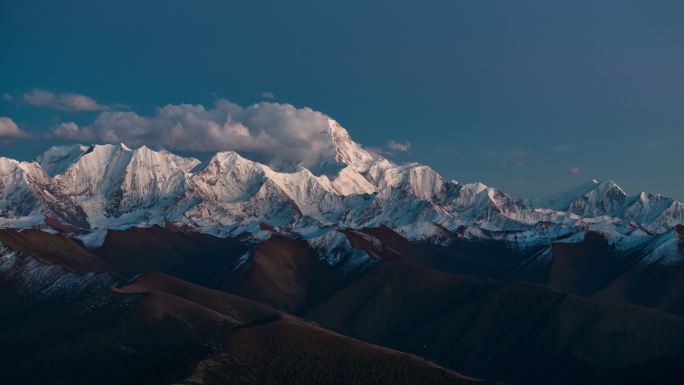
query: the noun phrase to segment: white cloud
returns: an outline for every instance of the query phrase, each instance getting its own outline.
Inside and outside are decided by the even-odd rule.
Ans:
[[[219,98],[213,107],[207,108],[201,105],[181,104],[171,104],[157,109],[153,116],[142,116],[130,111],[104,111],[88,126],[80,127],[72,123],[66,123],[53,128],[54,135],[71,139],[94,140],[109,143],[123,142],[131,146],[145,145],[177,150],[198,151],[216,151],[231,150],[249,153],[250,157],[282,168],[293,169],[298,165],[311,166],[321,159],[335,156],[335,148],[329,127],[328,116],[308,108],[296,108],[289,104],[263,102],[244,107]]]
[[[273,92],[269,91],[265,91],[261,93],[261,98],[264,99],[271,100],[275,100],[275,97]]]
[[[0,139],[18,139],[27,138],[31,135],[20,129],[13,120],[7,117],[0,117]]]
[[[100,104],[90,97],[85,95],[73,93],[55,93],[41,89],[35,89],[23,94],[23,98],[24,102],[30,105],[38,107],[44,107],[64,111],[105,111],[113,108],[110,106]]]
[[[53,135],[64,138],[76,140],[92,140],[95,138],[91,130],[87,127],[83,128],[79,127],[76,123],[72,122],[64,122],[66,123],[61,123],[54,127],[53,127],[51,131]]]
[[[402,152],[406,152],[410,151],[412,146],[410,142],[408,141],[403,142],[403,143],[392,140],[389,140],[387,144],[390,149],[396,151]]]
[[[569,167],[568,172],[573,175],[577,175],[581,174],[581,170],[580,166],[576,165],[572,165],[574,166]]]
[[[3,95],[2,93],[2,100],[7,101],[13,101],[13,99],[14,99],[12,95],[8,93],[4,93]]]

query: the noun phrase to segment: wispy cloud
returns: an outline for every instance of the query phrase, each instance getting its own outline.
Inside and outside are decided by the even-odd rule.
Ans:
[[[514,149],[510,150],[499,151],[489,150],[483,153],[484,157],[488,158],[503,159],[507,160],[516,159],[523,159],[527,158],[531,155],[529,151],[522,149]]]
[[[569,151],[573,149],[573,146],[569,144],[561,144],[554,146],[551,148],[551,152],[556,153],[564,153]]]
[[[484,152],[483,155],[486,158],[490,158],[498,160],[502,165],[514,164],[518,167],[524,168],[531,155],[529,151],[521,149],[513,149],[511,150],[499,151],[495,151],[489,150]]]
[[[91,97],[85,95],[74,93],[55,93],[41,89],[34,89],[23,94],[23,101],[28,104],[37,107],[41,107],[64,111],[106,111],[125,106],[114,106],[104,105],[99,103]]]
[[[412,144],[408,141],[402,142],[398,142],[394,140],[389,140],[387,144],[388,147],[392,150],[400,152],[408,152],[412,149]]]
[[[657,153],[665,151],[670,151],[675,149],[679,149],[684,143],[681,136],[661,135],[663,136],[652,136],[641,141],[638,147],[639,151],[646,154],[650,154]]]
[[[14,99],[12,95],[8,93],[3,93],[2,96],[2,100],[5,101],[13,101]]]
[[[574,165],[568,168],[568,172],[572,175],[580,175],[581,173],[581,167],[577,165]]]
[[[0,140],[15,139],[23,139],[31,137],[30,134],[20,129],[17,125],[11,118],[5,117],[0,117]]]
[[[267,100],[274,100],[276,99],[274,93],[270,91],[265,91],[261,93],[261,98]]]

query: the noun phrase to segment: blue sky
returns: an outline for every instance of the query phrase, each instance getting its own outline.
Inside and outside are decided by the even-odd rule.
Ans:
[[[244,106],[266,99],[311,108],[337,119],[362,145],[392,152],[395,161],[417,161],[428,164],[447,177],[466,182],[481,181],[520,196],[545,195],[593,178],[614,180],[631,193],[646,190],[684,199],[683,157],[684,131],[684,2],[672,0],[514,1],[254,1],[73,1],[47,2],[4,0],[0,5],[0,113],[32,138],[20,138],[0,121],[0,155],[29,159],[52,144],[67,143],[68,139],[46,136],[53,128],[69,121],[86,128],[106,110],[130,110],[142,116],[154,116],[157,107],[187,103],[211,108],[220,97]],[[409,146],[388,148],[391,141]]]

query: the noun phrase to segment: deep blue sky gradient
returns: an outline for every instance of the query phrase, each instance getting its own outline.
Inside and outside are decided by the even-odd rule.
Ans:
[[[89,95],[101,103],[124,103],[140,114],[151,114],[155,107],[171,103],[211,104],[214,98],[223,97],[243,105],[258,101],[262,92],[272,91],[278,101],[312,107],[340,121],[357,141],[369,147],[384,148],[389,139],[413,143],[410,153],[393,155],[395,160],[427,163],[447,177],[466,182],[481,181],[520,196],[544,195],[592,178],[615,180],[631,193],[646,190],[684,199],[684,3],[680,0],[622,0],[352,1],[168,1],[55,1],[7,0],[0,2],[0,93],[10,93],[15,101],[0,101],[0,116],[10,117],[22,128],[39,136],[59,121],[89,122],[97,113],[69,113],[31,107],[21,102],[21,94],[35,88]],[[58,140],[41,138],[0,145],[0,155],[29,159]],[[579,166],[579,176],[568,172],[572,166]]]

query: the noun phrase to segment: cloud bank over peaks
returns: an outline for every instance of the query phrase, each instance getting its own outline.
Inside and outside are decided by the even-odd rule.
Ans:
[[[107,143],[124,143],[135,147],[143,145],[171,150],[209,152],[230,150],[248,154],[255,160],[268,164],[277,169],[291,171],[301,166],[311,168],[323,159],[336,158],[339,135],[334,135],[333,130],[342,129],[323,113],[307,108],[297,108],[292,105],[270,102],[262,102],[243,107],[224,99],[218,99],[210,109],[202,105],[182,104],[171,104],[158,108],[152,116],[143,116],[131,111],[105,111],[100,113],[92,123],[81,128],[74,122],[62,123],[52,129],[52,135],[73,140],[96,141]]]
[[[31,106],[48,108],[56,110],[76,112],[87,111],[103,111],[110,110],[123,106],[114,106],[102,105],[92,98],[88,96],[76,93],[55,93],[41,89],[34,89],[23,94],[23,101]]]
[[[78,126],[75,122],[63,122],[52,128],[51,133],[56,136],[67,139],[78,140],[93,140],[94,136],[91,130],[86,127],[82,128]]]

